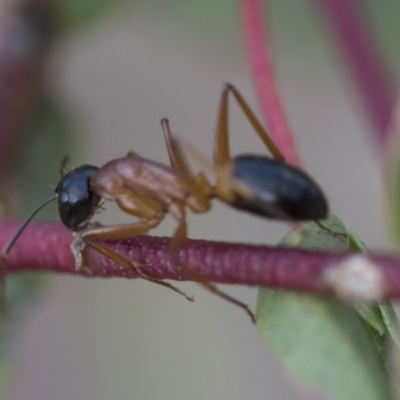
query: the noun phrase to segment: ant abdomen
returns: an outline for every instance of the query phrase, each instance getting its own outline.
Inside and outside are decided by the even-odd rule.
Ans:
[[[322,191],[310,176],[296,168],[292,167],[284,162],[262,156],[250,155],[241,155],[233,159],[232,178],[239,183],[232,206],[267,218],[294,221],[315,220],[327,218],[328,213],[328,204]],[[246,189],[241,193],[240,187]]]

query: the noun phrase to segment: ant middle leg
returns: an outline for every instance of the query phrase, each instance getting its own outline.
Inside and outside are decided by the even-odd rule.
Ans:
[[[179,174],[189,188],[190,195],[186,205],[195,212],[206,212],[209,208],[212,195],[212,189],[205,175],[201,173],[194,177],[186,161],[179,141],[172,137],[168,120],[163,117],[161,124],[163,129],[172,168]],[[243,309],[250,317],[253,323],[255,323],[255,318],[254,314],[246,304],[223,292],[214,284],[210,282],[197,272],[179,261],[179,252],[183,245],[187,237],[187,228],[184,204],[180,204],[176,202],[171,205],[169,210],[178,222],[178,226],[171,240],[171,261],[175,264],[191,279],[195,281],[211,292],[229,302]]]
[[[171,257],[173,262],[184,272],[186,276],[195,281],[214,294],[231,303],[243,309],[249,316],[253,323],[256,323],[255,315],[250,309],[248,305],[227,294],[219,289],[216,285],[210,282],[199,273],[179,261],[179,252],[183,245],[186,239],[187,227],[184,210],[179,211],[179,205],[175,210],[171,210],[171,212],[179,222],[179,223],[174,235],[171,240]]]
[[[186,205],[195,213],[200,213],[208,211],[211,205],[211,196],[212,188],[205,174],[201,172],[196,175],[193,174],[190,167],[185,158],[179,140],[173,137],[170,128],[168,118],[162,118],[161,123],[172,168],[184,182],[188,189],[189,195],[186,201]],[[213,169],[212,165],[206,160],[202,162],[209,164],[209,168]],[[199,157],[203,158],[200,154]]]

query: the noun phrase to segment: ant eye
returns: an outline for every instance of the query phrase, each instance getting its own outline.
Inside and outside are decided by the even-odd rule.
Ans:
[[[57,187],[56,192],[58,195],[58,205],[60,218],[64,225],[71,229],[76,228],[91,216],[97,207],[101,199],[102,198],[90,189],[90,181],[93,175],[98,169],[97,167],[86,165],[80,167],[73,170],[64,176]]]

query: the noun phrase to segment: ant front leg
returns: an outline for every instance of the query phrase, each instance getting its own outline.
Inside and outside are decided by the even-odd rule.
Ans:
[[[84,243],[109,259],[115,262],[116,264],[125,269],[130,270],[134,269],[138,276],[143,279],[151,282],[168,288],[183,296],[189,301],[193,302],[194,300],[193,296],[189,296],[183,291],[173,285],[169,283],[156,278],[150,276],[145,273],[140,269],[149,265],[145,264],[141,264],[130,261],[111,250],[105,246],[95,241],[85,238],[87,239],[83,239]]]
[[[144,234],[153,228],[159,225],[165,215],[160,212],[157,216],[135,223],[123,225],[93,227],[79,232],[71,245],[71,249],[75,257],[77,264],[77,269],[81,268],[82,262],[82,253],[86,245],[92,248],[121,267],[128,270],[134,269],[138,276],[144,279],[169,288],[185,297],[188,301],[193,301],[193,297],[186,295],[183,291],[168,283],[143,273],[142,268],[149,265],[132,262],[121,256],[99,242],[99,240],[116,239],[121,239],[128,238]],[[119,202],[120,207],[127,211],[128,205],[121,202]],[[136,204],[136,212],[139,213],[140,208],[139,201]],[[140,210],[145,213],[144,209]]]

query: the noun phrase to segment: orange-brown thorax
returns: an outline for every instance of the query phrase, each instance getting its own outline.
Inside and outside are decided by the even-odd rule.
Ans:
[[[175,172],[170,168],[161,164],[129,154],[128,156],[110,161],[99,169],[93,176],[91,180],[91,186],[94,191],[101,196],[107,199],[114,199],[128,195],[133,193],[142,197],[149,198],[167,205],[172,201],[177,200],[184,200],[187,195],[187,189],[185,184]]]

